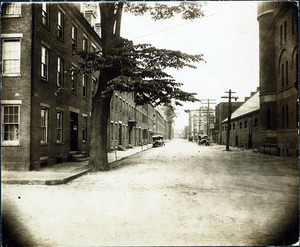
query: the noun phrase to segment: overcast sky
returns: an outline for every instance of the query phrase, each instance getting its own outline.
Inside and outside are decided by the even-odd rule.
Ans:
[[[179,82],[184,83],[183,90],[197,93],[197,98],[202,99],[216,99],[217,103],[225,100],[220,97],[225,95],[225,91],[232,89],[241,101],[259,86],[258,43],[257,2],[248,2],[236,1],[228,2],[212,1],[206,3],[204,8],[206,17],[192,21],[181,20],[179,16],[170,20],[158,21],[154,21],[148,16],[137,17],[130,14],[124,13],[122,21],[122,36],[137,43],[149,43],[158,48],[163,48],[182,51],[191,54],[203,54],[207,63],[199,63],[197,69],[168,70],[168,72]],[[186,109],[197,109],[202,103],[184,103],[184,107],[178,107],[178,116],[175,120],[175,128],[182,128],[188,124],[188,115],[183,111]]]

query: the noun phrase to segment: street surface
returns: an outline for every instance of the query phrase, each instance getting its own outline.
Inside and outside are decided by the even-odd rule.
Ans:
[[[278,245],[284,237],[288,237],[287,231],[296,229],[297,222],[293,219],[298,218],[299,190],[298,161],[294,159],[271,156],[233,148],[231,152],[225,152],[225,146],[202,146],[183,140],[174,140],[161,147],[155,148],[136,154],[118,162],[120,166],[108,172],[98,172],[83,176],[67,184],[55,186],[33,185],[2,185],[2,212],[5,225],[12,236],[25,246],[77,246],[148,245],[206,245],[218,246],[245,245]]]

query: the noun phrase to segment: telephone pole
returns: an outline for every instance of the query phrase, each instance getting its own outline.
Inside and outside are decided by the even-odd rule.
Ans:
[[[212,102],[212,101],[216,101],[216,99],[201,99],[201,104],[207,104],[207,133],[208,137],[210,133],[209,134],[210,130],[210,104],[216,104],[216,102]]]
[[[231,100],[232,98],[236,100],[235,101],[239,98],[237,97],[235,97],[231,95],[237,92],[232,92],[230,88],[229,91],[224,93],[228,93],[230,95],[226,96],[222,96],[221,98],[227,98],[229,99],[228,112],[227,130],[226,147],[226,151],[229,151],[229,145],[230,133],[230,129],[231,113]]]

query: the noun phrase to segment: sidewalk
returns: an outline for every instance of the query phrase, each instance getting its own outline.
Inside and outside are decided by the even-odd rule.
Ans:
[[[47,167],[43,167],[39,170],[35,171],[1,171],[1,183],[8,184],[48,185],[55,185],[62,184],[66,183],[87,173],[92,170],[88,167],[88,161],[83,162],[67,162],[53,165]],[[148,149],[153,145],[149,144],[147,145],[134,147],[123,151],[113,151],[108,153],[108,162],[111,163],[115,162],[132,155]],[[112,169],[116,166],[112,165]]]

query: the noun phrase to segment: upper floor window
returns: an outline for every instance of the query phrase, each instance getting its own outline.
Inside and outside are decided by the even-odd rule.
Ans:
[[[19,75],[20,73],[20,64],[21,44],[20,39],[3,39],[2,42],[2,73],[5,74],[15,74]]]
[[[286,105],[286,128],[289,128],[289,112],[288,105]]]
[[[280,45],[282,45],[283,41],[283,28],[281,24],[280,29]]]
[[[255,118],[254,123],[254,127],[258,127],[258,118]]]
[[[48,80],[49,66],[48,67],[49,63],[49,49],[44,46],[42,46],[41,59],[41,78],[45,80]]]
[[[287,38],[287,23],[285,20],[284,25],[284,42],[286,42]]]
[[[285,110],[283,105],[282,108],[282,120],[281,118],[282,122],[282,129],[286,128],[285,127]]]
[[[75,71],[75,67],[73,66],[72,65],[71,78],[71,89],[73,93],[77,93],[77,76]]]
[[[3,6],[3,10],[2,15],[13,17],[19,17],[21,14],[21,3],[11,2],[13,3],[4,3]]]
[[[75,51],[76,51],[77,45],[77,28],[73,26],[72,27],[72,50]]]
[[[288,80],[289,82],[288,77],[288,61],[286,61],[286,72],[285,70],[286,74],[286,85],[288,85]]]
[[[83,95],[84,98],[87,98],[87,79],[86,75],[83,75],[82,83]]]
[[[58,11],[58,19],[57,23],[58,33],[58,37],[61,39],[63,39],[64,23],[64,17],[62,13],[63,12]]]
[[[88,40],[84,35],[83,40],[83,51],[88,51]]]
[[[281,67],[281,84],[283,88],[284,85],[284,64],[282,64]]]
[[[2,105],[2,133],[2,142],[5,143],[15,144],[19,144],[19,135],[20,129],[19,131],[20,119],[20,106],[18,105]]]
[[[248,127],[248,123],[246,119],[244,123],[244,128],[246,129]]]
[[[48,4],[44,2],[42,4],[42,24],[47,27],[49,27],[49,4]]]
[[[92,87],[91,85],[92,97],[96,96],[95,95],[97,82],[98,81],[94,78],[92,78]]]
[[[64,83],[64,72],[63,74],[64,68],[64,60],[60,57],[58,55],[57,66],[57,86],[59,87],[63,87]]]

